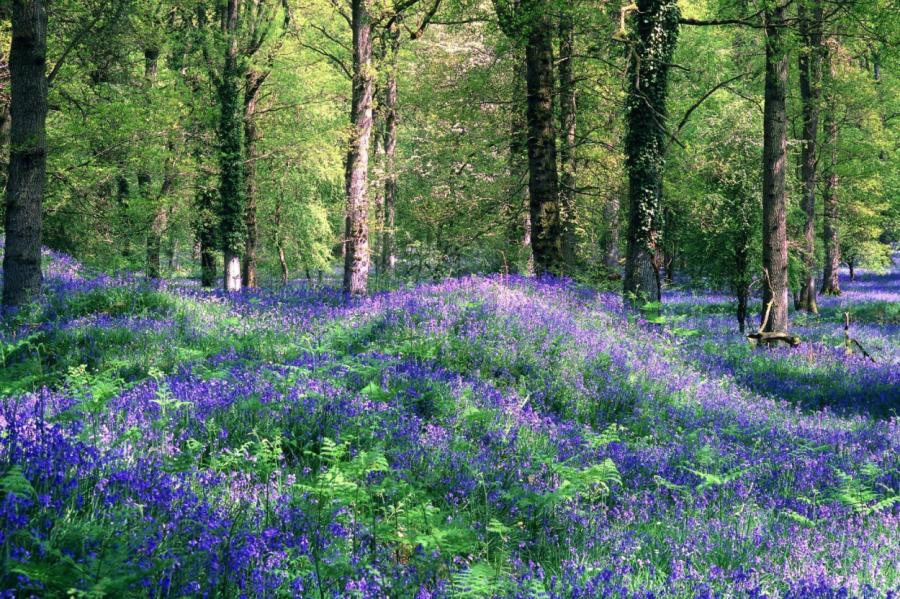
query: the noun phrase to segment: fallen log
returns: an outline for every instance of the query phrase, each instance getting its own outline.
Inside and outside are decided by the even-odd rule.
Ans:
[[[758,331],[747,335],[747,336],[751,341],[751,343],[761,344],[782,343],[786,343],[793,347],[798,347],[801,343],[801,339],[799,336],[790,334],[785,332],[764,332]]]

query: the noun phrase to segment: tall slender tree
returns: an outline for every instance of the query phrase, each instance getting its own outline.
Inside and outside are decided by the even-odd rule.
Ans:
[[[788,307],[788,263],[786,217],[785,171],[787,152],[786,88],[788,76],[788,57],[784,12],[784,5],[767,6],[764,13],[765,41],[765,79],[763,119],[764,136],[762,166],[763,172],[763,316],[766,320],[762,324],[764,332],[786,332],[789,326]]]
[[[574,73],[575,45],[575,29],[573,11],[569,8],[564,10],[559,18],[559,54],[558,52],[560,135],[559,153],[560,163],[560,204],[563,233],[562,245],[563,249],[563,257],[569,271],[574,270],[576,259],[576,175],[577,168],[576,149],[577,115],[577,94]]]
[[[400,31],[399,22],[395,22],[387,32],[385,63],[386,78],[384,87],[382,112],[384,120],[383,136],[384,182],[382,219],[382,237],[380,265],[381,272],[390,272],[394,270],[396,260],[394,247],[395,243],[396,207],[398,180],[396,165],[396,152],[398,129],[398,57],[400,46]]]
[[[559,191],[559,177],[557,161],[555,110],[555,92],[553,62],[553,22],[550,3],[546,0],[493,0],[499,23],[505,34],[516,42],[524,44],[527,109],[526,113],[527,131],[530,240],[536,274],[561,273],[566,270],[563,252],[563,230]]]
[[[798,299],[798,308],[813,313],[818,313],[816,297],[815,273],[815,253],[816,195],[818,162],[818,144],[821,78],[822,28],[823,9],[820,0],[801,0],[797,8],[798,24],[801,41],[799,56],[799,79],[802,108],[802,140],[801,159],[802,207],[805,214],[802,281]]]
[[[5,306],[16,306],[29,302],[39,293],[42,281],[41,261],[42,206],[45,185],[47,152],[46,119],[48,108],[48,84],[46,70],[47,32],[48,19],[44,0],[12,0],[12,40],[9,60],[11,95],[10,159],[8,173],[4,230],[5,240],[3,267],[4,272],[2,301]]]
[[[822,294],[837,295],[841,294],[838,273],[841,258],[838,228],[839,219],[838,210],[838,178],[836,169],[837,163],[838,125],[836,114],[837,106],[836,93],[834,89],[834,53],[826,46],[824,75],[827,84],[824,111],[824,143],[828,158],[824,164],[822,197],[823,201],[823,231],[824,259],[822,289]]]

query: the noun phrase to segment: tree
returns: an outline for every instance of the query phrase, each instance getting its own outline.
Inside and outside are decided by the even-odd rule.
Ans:
[[[32,300],[40,291],[42,280],[41,261],[42,206],[46,176],[47,145],[46,120],[48,108],[48,84],[46,71],[47,31],[48,20],[44,0],[14,0],[12,4],[12,41],[9,61],[11,92],[10,156],[6,197],[3,295],[2,299],[5,306],[19,306]]]
[[[824,118],[825,146],[829,156],[824,168],[823,204],[823,244],[825,257],[823,271],[822,294],[839,295],[840,289],[838,271],[841,259],[838,226],[839,219],[837,191],[838,187],[837,164],[838,127],[837,117],[836,92],[833,88],[834,76],[833,52],[826,52],[827,65],[826,70],[828,83]]]
[[[798,298],[798,308],[813,313],[818,313],[814,272],[815,267],[816,199],[817,187],[818,147],[821,75],[822,33],[823,5],[817,0],[803,0],[798,5],[797,19],[802,46],[799,55],[799,78],[802,107],[802,132],[801,163],[802,207],[805,214],[802,281]]]
[[[244,218],[244,167],[242,149],[242,121],[239,109],[242,78],[238,52],[238,31],[241,0],[227,0],[226,8],[221,17],[221,24],[224,40],[224,58],[223,67],[216,83],[220,114],[218,130],[220,177],[219,189],[221,206],[221,237],[224,256],[224,287],[226,291],[237,291],[241,289],[241,255],[245,239]]]
[[[789,326],[788,311],[788,263],[786,217],[785,168],[787,156],[787,118],[785,98],[788,72],[788,57],[784,19],[785,6],[779,4],[774,6],[767,6],[764,13],[765,41],[765,85],[764,96],[762,177],[763,215],[763,317],[766,321],[762,323],[763,332],[786,332]]]
[[[396,263],[395,248],[396,205],[398,186],[398,180],[396,164],[396,154],[398,123],[398,55],[400,47],[400,36],[399,23],[395,23],[386,33],[386,78],[383,95],[383,139],[384,177],[382,238],[380,264],[381,272],[393,272]]]
[[[658,267],[658,256],[660,229],[660,204],[662,193],[666,138],[666,101],[669,69],[677,41],[680,13],[676,2],[669,0],[639,0],[636,5],[633,29],[631,35],[632,45],[629,72],[629,89],[626,109],[627,131],[625,142],[626,165],[629,183],[629,210],[626,257],[623,289],[632,306],[636,306],[638,298],[660,300],[661,294]]]
[[[368,175],[369,149],[373,120],[373,91],[374,79],[372,25],[367,0],[351,0],[351,14],[350,21],[353,39],[352,54],[352,74],[351,127],[346,162],[345,184],[347,200],[345,254],[343,286],[344,292],[350,295],[362,295],[366,293],[369,267],[368,200]]]
[[[568,271],[574,271],[576,259],[576,216],[575,211],[577,162],[576,157],[577,101],[576,83],[574,76],[575,34],[574,17],[570,9],[565,9],[559,18],[559,55],[558,59],[560,116],[560,206],[563,231],[562,236],[563,257]]]
[[[494,4],[501,29],[513,40],[524,44],[527,109],[526,113],[527,129],[530,240],[536,274],[556,273],[560,274],[566,271],[563,249],[563,230],[559,191],[559,179],[557,166],[556,129],[554,112],[553,29],[549,3],[545,0],[524,0],[518,3],[502,0],[495,0]]]

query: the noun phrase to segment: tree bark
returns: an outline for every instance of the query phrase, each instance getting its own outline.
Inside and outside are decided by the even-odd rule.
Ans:
[[[245,149],[245,163],[244,170],[246,195],[245,202],[244,225],[246,235],[242,268],[243,285],[254,289],[257,285],[257,249],[258,243],[257,200],[258,196],[257,163],[259,156],[258,143],[262,137],[257,122],[257,109],[259,93],[266,75],[252,68],[247,71],[245,78],[246,82],[244,101],[244,112],[243,116]]]
[[[627,102],[627,133],[625,141],[626,164],[629,181],[629,216],[626,261],[623,282],[623,290],[630,307],[637,307],[645,300],[661,300],[659,273],[660,212],[664,166],[667,78],[678,35],[679,8],[673,0],[638,0],[635,31],[629,72],[630,86]]]
[[[352,0],[353,66],[350,140],[346,160],[346,174],[345,178],[347,202],[346,215],[345,254],[343,289],[346,294],[356,296],[366,294],[369,267],[368,198],[368,169],[370,140],[372,129],[373,70],[372,59],[372,28],[366,0]]]
[[[223,70],[218,83],[218,92],[220,119],[218,132],[220,151],[220,184],[222,244],[224,259],[224,289],[229,292],[241,290],[241,254],[245,243],[244,214],[244,188],[243,157],[241,144],[242,130],[239,107],[240,66],[238,62],[238,48],[237,31],[241,0],[228,0],[222,23],[226,44]]]
[[[12,5],[12,40],[9,62],[11,91],[10,110],[10,151],[4,224],[5,242],[3,265],[3,306],[18,306],[34,300],[40,292],[42,281],[41,258],[42,207],[46,177],[47,142],[46,137],[47,96],[46,55],[47,15],[44,0],[13,0]]]
[[[554,119],[554,88],[551,21],[545,7],[532,0],[526,13],[530,16],[526,45],[526,79],[527,101],[529,182],[531,238],[536,274],[560,274],[566,271],[563,255],[562,234],[556,148],[556,135]]]
[[[200,187],[197,191],[196,201],[197,239],[200,249],[201,271],[201,285],[208,288],[215,286],[216,276],[216,262],[215,251],[218,246],[216,233],[219,228],[217,224],[217,218],[215,202],[217,193],[215,190],[204,187]]]
[[[395,24],[388,33],[389,39],[387,70],[387,77],[384,94],[384,156],[385,178],[384,185],[382,243],[380,265],[381,272],[390,273],[394,271],[396,261],[394,253],[395,237],[396,203],[398,180],[395,161],[398,124],[398,91],[397,84],[398,56],[400,45],[400,34],[399,25]]]
[[[285,253],[284,241],[283,220],[282,214],[283,208],[283,193],[279,193],[276,199],[274,214],[275,242],[280,264],[282,285],[287,285],[289,276],[289,271]]]
[[[559,32],[559,61],[560,135],[560,202],[563,233],[562,243],[564,260],[568,271],[572,272],[576,264],[576,173],[577,169],[576,152],[577,95],[573,69],[575,36],[573,16],[569,10],[565,10],[560,17]]]
[[[824,172],[823,207],[823,241],[825,253],[822,287],[822,294],[837,295],[841,294],[838,272],[841,259],[838,229],[838,177],[836,172],[838,133],[838,125],[835,113],[837,107],[834,92],[829,90],[825,107],[824,122],[825,139],[824,144],[828,152],[828,160],[825,164]],[[833,75],[832,57],[827,53],[829,64],[828,68],[829,82]]]
[[[788,71],[788,58],[784,36],[783,20],[784,7],[777,6],[765,12],[766,46],[765,51],[764,136],[763,161],[763,319],[770,304],[767,321],[762,323],[762,332],[786,332],[789,326],[788,313],[788,262],[785,201],[785,171],[787,139],[785,94]]]
[[[802,45],[799,57],[799,78],[803,120],[802,146],[801,153],[802,206],[806,217],[804,229],[803,278],[799,295],[799,309],[813,313],[818,313],[814,272],[815,268],[815,217],[818,153],[817,145],[821,78],[821,51],[822,37],[821,32],[822,10],[821,4],[814,0],[811,12],[803,0],[798,6],[798,21]]]

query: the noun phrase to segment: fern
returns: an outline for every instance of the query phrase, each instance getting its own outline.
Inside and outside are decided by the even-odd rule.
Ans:
[[[0,488],[4,495],[8,494],[20,497],[36,498],[36,492],[30,482],[24,475],[22,468],[18,465],[13,465],[7,472],[0,481]]]
[[[455,598],[477,598],[492,597],[499,589],[499,581],[495,571],[488,563],[480,562],[456,573],[451,578],[451,596]]]

